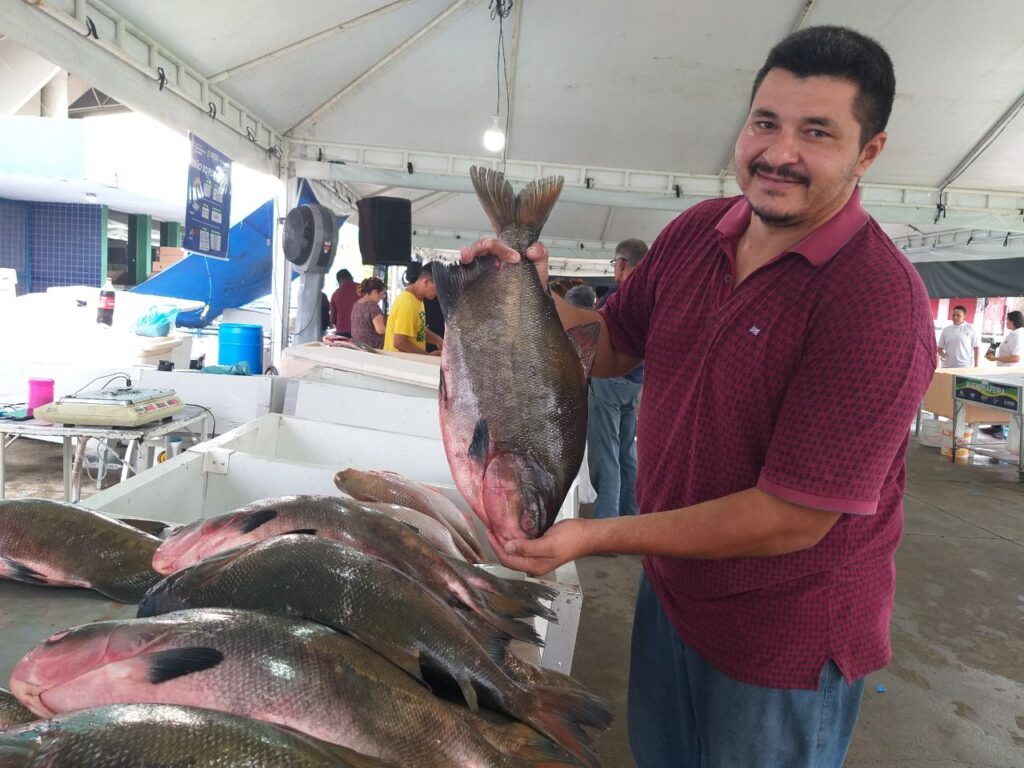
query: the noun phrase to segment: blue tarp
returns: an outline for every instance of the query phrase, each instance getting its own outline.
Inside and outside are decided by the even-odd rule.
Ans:
[[[175,322],[179,326],[196,328],[204,327],[217,319],[225,308],[238,308],[271,292],[273,203],[271,199],[230,228],[227,261],[188,252],[184,259],[150,278],[132,290],[137,293],[202,301],[208,303],[209,309],[201,320],[202,310],[179,314]],[[316,199],[309,185],[303,181],[299,190],[299,204],[317,203]],[[338,227],[347,217],[338,217]]]

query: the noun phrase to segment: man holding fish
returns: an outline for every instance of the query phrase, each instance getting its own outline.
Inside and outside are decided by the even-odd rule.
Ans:
[[[799,31],[775,46],[755,80],[748,117],[734,148],[740,198],[708,200],[687,210],[663,231],[636,272],[599,313],[554,301],[564,329],[600,323],[592,376],[619,376],[644,361],[647,377],[639,421],[638,516],[602,520],[566,519],[536,538],[493,536],[501,560],[512,567],[539,575],[580,556],[613,552],[645,555],[634,628],[629,704],[631,743],[639,768],[678,766],[841,766],[856,722],[865,676],[890,661],[889,628],[895,581],[893,556],[901,534],[907,428],[934,371],[934,341],[927,296],[917,273],[860,204],[858,182],[885,147],[896,82],[889,56],[876,42],[846,28],[818,27]],[[464,264],[488,253],[507,265],[521,262],[520,253],[497,240],[483,240],[461,252]],[[525,252],[546,284],[548,251],[538,243]],[[868,303],[876,309],[872,323],[848,323]]]

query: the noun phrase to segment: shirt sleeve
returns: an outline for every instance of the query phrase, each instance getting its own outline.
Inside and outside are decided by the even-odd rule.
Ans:
[[[972,348],[979,347],[981,343],[979,331],[978,331],[977,327],[972,327]]]
[[[934,373],[935,365],[930,318],[924,288],[907,275],[882,294],[888,297],[871,320],[856,320],[870,301],[857,290],[825,297],[814,317],[803,355],[788,388],[774,428],[757,487],[774,497],[813,508],[842,513],[873,514],[894,460],[908,438],[910,424]]]

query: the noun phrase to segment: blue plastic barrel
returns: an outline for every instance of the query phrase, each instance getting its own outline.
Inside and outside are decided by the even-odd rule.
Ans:
[[[233,323],[222,323],[219,328],[218,345],[218,364],[223,365],[232,365],[241,361],[248,362],[250,373],[257,375],[262,374],[263,348],[263,330],[262,325]]]

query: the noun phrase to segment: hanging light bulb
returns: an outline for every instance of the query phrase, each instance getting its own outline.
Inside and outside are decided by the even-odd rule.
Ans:
[[[500,115],[493,115],[491,118],[491,126],[483,133],[483,142],[484,146],[488,151],[495,152],[501,152],[504,148],[506,139],[504,131],[500,124]]]

